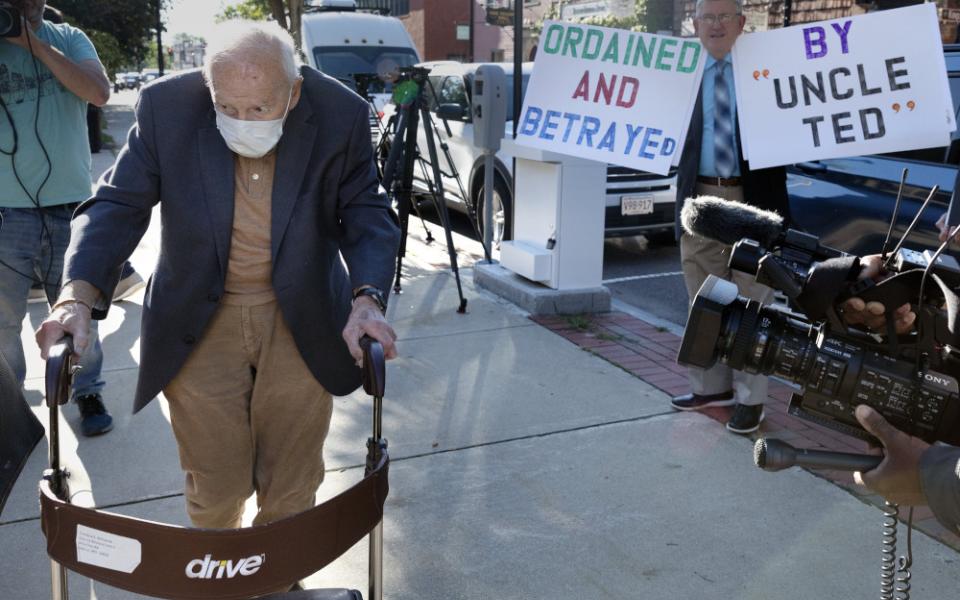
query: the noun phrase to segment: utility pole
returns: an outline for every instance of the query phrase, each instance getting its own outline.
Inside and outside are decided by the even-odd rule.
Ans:
[[[155,0],[156,4],[156,29],[157,45],[158,67],[158,76],[160,77],[164,76],[164,51],[162,41],[162,31],[163,27],[161,14],[162,0]]]
[[[516,139],[522,99],[522,73],[523,51],[523,34],[524,30],[523,17],[523,0],[514,0],[514,68],[513,79],[514,85],[513,94],[514,98],[513,115],[513,129],[512,133],[513,139]]]
[[[475,4],[476,0],[468,0],[469,4],[469,62],[475,62],[474,37]]]

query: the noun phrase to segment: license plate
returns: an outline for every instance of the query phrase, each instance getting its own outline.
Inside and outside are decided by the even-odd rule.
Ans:
[[[652,195],[641,195],[639,196],[623,196],[621,199],[621,210],[622,216],[643,215],[654,213],[654,200]]]

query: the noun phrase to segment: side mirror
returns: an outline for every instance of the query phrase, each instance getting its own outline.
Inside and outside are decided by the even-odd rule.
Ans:
[[[451,103],[438,105],[437,114],[439,119],[461,121],[465,119],[467,112],[465,108],[459,104]]]

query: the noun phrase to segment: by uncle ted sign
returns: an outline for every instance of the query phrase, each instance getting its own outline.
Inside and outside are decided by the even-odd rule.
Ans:
[[[935,3],[927,4],[740,36],[733,50],[735,83],[744,156],[754,169],[805,161],[946,146],[956,126],[940,38]]]
[[[517,143],[541,149],[666,175],[678,159],[702,74],[706,54],[700,41],[564,22],[546,21],[541,34],[539,48],[518,124]]]

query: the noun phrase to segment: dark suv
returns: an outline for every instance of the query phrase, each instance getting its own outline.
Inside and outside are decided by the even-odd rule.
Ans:
[[[794,226],[818,236],[823,244],[860,255],[880,252],[893,211],[902,170],[909,169],[894,238],[894,242],[905,231],[933,186],[938,184],[939,190],[906,243],[907,247],[920,249],[937,246],[938,231],[935,223],[946,209],[952,194],[960,160],[960,134],[954,132],[949,146],[888,154],[824,160],[800,163],[788,168],[788,190]],[[950,89],[956,114],[960,101],[960,45],[947,45],[945,50]]]

